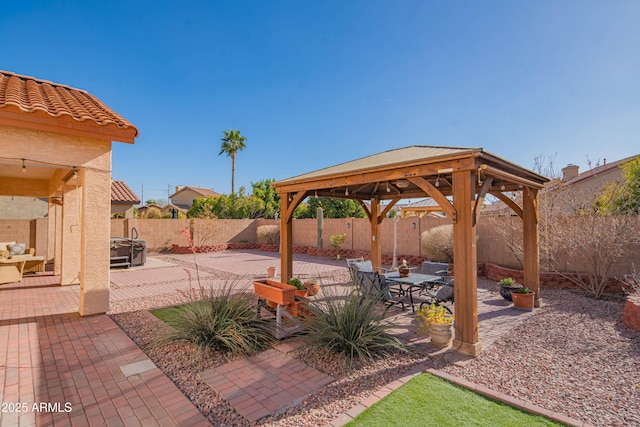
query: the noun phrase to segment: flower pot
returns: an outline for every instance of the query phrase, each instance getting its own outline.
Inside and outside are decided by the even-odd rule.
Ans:
[[[304,289],[305,290],[300,290],[296,289],[295,294],[295,295],[299,297],[306,298],[308,294],[308,290]]]
[[[316,282],[305,282],[304,284],[307,290],[308,294],[308,296],[313,296],[317,295],[320,291],[320,284]]]
[[[498,286],[500,286],[499,290],[500,294],[505,300],[512,301],[512,297],[511,295],[512,291],[521,288],[521,286],[500,285]]]
[[[295,295],[296,287],[267,279],[255,281],[253,283],[256,296],[280,305],[287,305],[293,303],[295,300]]]
[[[273,278],[277,275],[276,274],[277,267],[267,267],[267,275],[269,278]]]
[[[408,268],[400,268],[398,269],[399,275],[399,277],[408,277],[410,272],[410,269]]]
[[[535,293],[533,292],[526,294],[521,293],[517,292],[511,292],[511,296],[514,304],[514,308],[525,311],[532,311],[534,307],[534,301]]]
[[[429,334],[431,338],[431,341],[434,345],[443,347],[448,346],[452,338],[453,332],[453,324],[439,324],[431,323],[428,329]]]

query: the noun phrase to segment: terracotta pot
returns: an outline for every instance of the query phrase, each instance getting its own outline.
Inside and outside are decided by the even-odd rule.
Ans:
[[[428,329],[429,334],[431,338],[431,342],[435,345],[444,347],[449,345],[452,338],[453,332],[453,324],[439,324],[431,323]]]
[[[521,293],[513,291],[512,290],[511,295],[514,304],[514,308],[525,311],[532,311],[534,307],[534,301],[535,293],[533,292],[526,294]]]
[[[277,267],[267,267],[267,275],[269,278],[273,278],[277,275],[276,274]]]
[[[306,298],[308,294],[308,290],[300,290],[296,289],[295,291],[295,295],[299,297]]]
[[[399,268],[398,272],[400,277],[408,277],[410,272],[411,271],[407,268]]]
[[[317,295],[320,291],[320,284],[316,282],[305,282],[304,284],[308,292],[308,296],[313,296]]]
[[[282,283],[267,279],[253,282],[254,287],[254,291],[257,297],[282,305],[287,305],[293,303],[295,300],[295,294],[296,288],[287,284]]]

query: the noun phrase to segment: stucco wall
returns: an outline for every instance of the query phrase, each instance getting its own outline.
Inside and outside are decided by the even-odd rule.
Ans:
[[[111,219],[111,237],[130,237],[132,226],[138,229],[138,238],[145,240],[149,251],[161,251],[170,249],[172,244],[186,246],[187,242],[182,232],[184,228],[193,229],[197,244],[212,246],[228,242],[256,242],[256,228],[261,225],[278,224],[277,220],[199,220],[177,219]],[[497,230],[502,222],[506,228],[511,221],[519,221],[518,217],[492,218],[494,219],[481,218],[477,228],[478,262],[495,264],[507,267],[520,268],[519,263],[509,251]],[[347,233],[347,239],[341,248],[346,250],[370,252],[370,228],[367,219],[324,219],[323,226],[324,249],[330,248],[329,239],[330,234]],[[419,237],[421,233],[433,227],[448,223],[447,219],[425,218],[407,218],[398,220],[398,254],[426,258],[419,248]],[[317,223],[315,219],[306,219],[293,221],[293,246],[315,247],[317,239],[316,231]],[[35,227],[23,220],[0,220],[0,241],[6,236],[13,240],[10,236],[18,236],[20,240],[35,239],[31,234]],[[629,248],[629,259],[615,267],[615,275],[629,274],[632,270],[632,261],[640,261],[640,244]],[[382,250],[384,254],[393,254],[393,222],[385,220],[382,225]],[[42,233],[46,235],[46,224]]]

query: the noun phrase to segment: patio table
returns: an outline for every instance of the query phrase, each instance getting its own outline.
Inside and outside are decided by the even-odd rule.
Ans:
[[[399,272],[394,271],[390,272],[384,273],[384,277],[391,282],[399,284],[401,292],[406,293],[402,286],[407,285],[407,290],[409,294],[410,302],[412,308],[412,312],[415,312],[413,297],[413,288],[423,289],[429,282],[437,282],[442,280],[441,276],[410,272],[407,277],[400,277]]]

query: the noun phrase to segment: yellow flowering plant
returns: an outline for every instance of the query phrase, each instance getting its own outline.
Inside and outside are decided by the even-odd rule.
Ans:
[[[451,325],[454,321],[454,316],[449,313],[443,305],[437,305],[432,303],[431,305],[423,307],[416,311],[416,317],[419,324],[418,331],[422,333],[428,333],[428,329],[431,324],[436,324]]]

